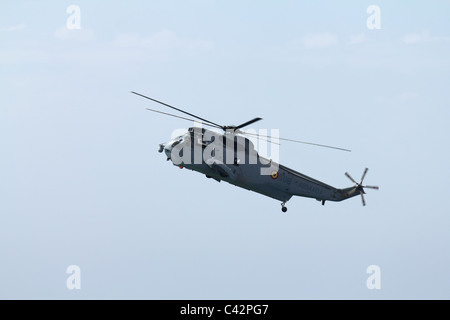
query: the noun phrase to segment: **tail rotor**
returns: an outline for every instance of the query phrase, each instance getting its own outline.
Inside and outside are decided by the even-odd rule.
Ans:
[[[379,190],[379,187],[377,186],[365,186],[362,184],[366,175],[368,171],[368,167],[367,169],[366,167],[361,178],[360,182],[358,183],[351,177],[349,173],[346,172],[345,174],[354,184],[355,182],[355,187],[352,192],[359,191],[360,195],[361,195],[362,205],[365,206],[366,204],[364,196],[365,192],[364,189],[367,188],[372,189]]]

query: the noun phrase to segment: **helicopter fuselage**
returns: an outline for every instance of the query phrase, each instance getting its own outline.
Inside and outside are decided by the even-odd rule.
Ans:
[[[293,195],[317,199],[323,203],[327,200],[334,201],[340,201],[360,194],[360,188],[337,189],[322,182],[309,177],[259,155],[255,149],[253,144],[249,139],[232,133],[220,134],[214,131],[193,127],[185,134],[160,145],[159,151],[166,154],[167,160],[171,160],[174,165],[202,173],[207,177],[219,182],[224,181],[239,187],[282,201],[282,207]]]

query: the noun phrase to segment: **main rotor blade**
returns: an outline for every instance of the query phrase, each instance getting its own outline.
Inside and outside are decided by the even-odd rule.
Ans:
[[[258,117],[256,118],[255,118],[244,123],[233,128],[236,132],[236,130],[249,125],[255,122],[262,120],[263,119]]]
[[[158,113],[174,117],[190,121],[195,122],[198,120],[195,120],[179,116],[164,112],[148,108],[145,109],[147,110]],[[207,123],[204,123],[202,122],[203,125],[205,125],[217,128],[221,128],[221,127]]]
[[[273,144],[281,145],[281,144],[264,138],[258,138],[264,141],[266,141]],[[246,135],[247,133],[240,131],[239,134]]]
[[[345,174],[350,180],[356,184],[358,184],[346,171]]]
[[[344,151],[351,152],[351,150],[337,147],[326,145],[319,144],[308,142],[297,140],[282,138],[277,138],[275,139],[281,140],[293,142],[305,144],[317,146],[322,147],[330,148],[339,150]],[[249,134],[263,137],[272,138],[274,137],[272,137],[263,135],[248,133]]]
[[[202,118],[190,113],[175,107],[165,103],[149,97],[139,93],[132,91],[130,92],[132,93],[140,96],[158,103],[173,109],[186,114],[193,117],[203,121],[214,125],[218,127],[223,129],[225,127],[208,120]]]
[[[368,171],[368,168],[365,168],[365,169],[362,176],[360,184],[362,184],[363,181]]]

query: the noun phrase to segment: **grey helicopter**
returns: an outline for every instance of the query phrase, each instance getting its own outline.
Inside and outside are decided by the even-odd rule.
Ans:
[[[258,139],[271,139],[266,141],[277,144],[279,140],[283,140],[330,148],[349,152],[350,150],[342,148],[290,139],[276,137],[273,141],[271,136],[255,134],[241,131],[240,129],[263,119],[258,117],[236,126],[232,125],[221,125],[137,92],[130,91],[134,94],[170,108],[196,119],[196,120],[149,108],[145,108],[150,111],[202,124],[217,129],[221,129],[223,133],[206,129],[201,126],[190,127],[186,133],[159,145],[158,151],[165,154],[168,161],[172,161],[173,165],[201,173],[207,177],[219,182],[224,181],[236,186],[259,193],[280,201],[283,213],[287,211],[286,202],[290,200],[292,196],[298,196],[316,199],[324,205],[326,201],[339,202],[360,195],[363,206],[367,205],[364,196],[366,188],[378,190],[378,186],[362,185],[369,168],[365,168],[359,183],[348,172],[344,173],[355,185],[351,187],[339,189],[319,181],[262,156],[256,150],[253,143],[246,135],[258,136]]]

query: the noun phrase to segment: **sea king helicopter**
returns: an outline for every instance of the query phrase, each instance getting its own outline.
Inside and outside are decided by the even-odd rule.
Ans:
[[[293,195],[316,199],[324,205],[326,201],[342,201],[360,195],[363,206],[367,205],[364,198],[365,188],[378,190],[379,186],[364,186],[363,181],[368,171],[367,167],[363,172],[360,182],[355,181],[346,171],[345,175],[356,185],[341,189],[333,187],[273,161],[258,154],[253,143],[246,135],[252,135],[278,145],[278,140],[284,140],[303,143],[346,151],[350,150],[336,147],[295,140],[256,134],[241,131],[240,129],[263,119],[258,117],[236,126],[232,125],[221,125],[139,93],[130,91],[134,94],[170,108],[196,119],[196,120],[153,109],[146,108],[150,111],[195,122],[199,120],[201,124],[223,130],[223,134],[198,126],[190,127],[186,133],[160,145],[158,151],[165,154],[174,165],[202,173],[208,178],[218,181],[225,181],[236,186],[262,194],[280,201],[283,213],[287,211],[286,203]]]

